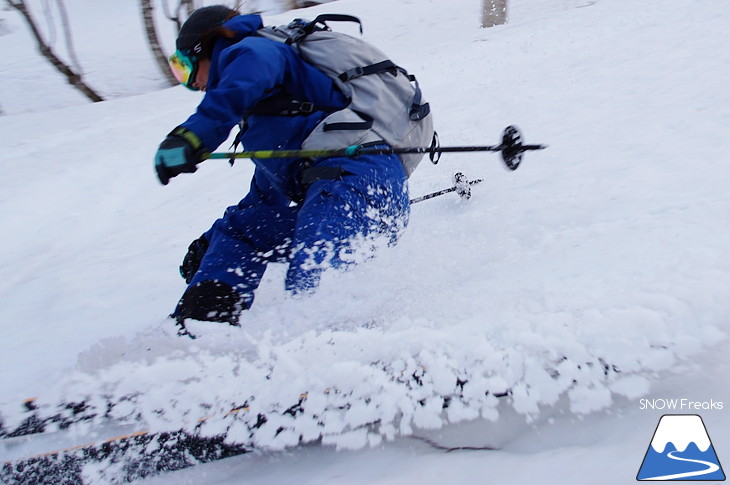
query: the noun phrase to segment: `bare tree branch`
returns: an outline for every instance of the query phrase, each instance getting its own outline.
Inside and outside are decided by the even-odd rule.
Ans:
[[[50,3],[50,0],[42,0],[42,7],[46,22],[47,28],[47,32],[46,43],[51,47],[55,45],[56,37],[56,27],[54,21]]]
[[[185,8],[186,14],[188,17],[193,13],[196,8],[194,1],[195,0],[180,0],[179,6],[178,8],[178,12],[184,8]]]
[[[7,4],[19,12],[26,20],[38,44],[40,52],[56,69],[66,77],[69,83],[85,95],[89,99],[94,102],[103,101],[103,98],[94,90],[83,81],[81,74],[77,73],[67,65],[59,58],[56,55],[50,47],[43,39],[28,8],[24,0],[6,0]]]
[[[154,22],[153,13],[153,8],[151,0],[140,0],[140,4],[143,16],[143,20],[149,44],[155,59],[160,69],[170,85],[173,86],[178,84],[169,68],[167,58],[162,49],[157,34]]]
[[[181,28],[180,12],[182,8],[182,3],[178,4],[176,15],[173,15],[170,11],[169,6],[167,0],[162,0],[162,7],[164,16],[176,24],[176,30],[179,32]]]
[[[180,31],[185,18],[189,17],[195,9],[194,0],[179,0],[177,6],[175,16],[171,13],[167,0],[162,1],[163,12],[166,18],[167,18],[175,23],[177,32]]]
[[[70,58],[75,67],[78,71],[82,70],[81,64],[75,52],[68,16],[63,0],[56,0],[59,12],[60,12],[62,24],[68,52]]]

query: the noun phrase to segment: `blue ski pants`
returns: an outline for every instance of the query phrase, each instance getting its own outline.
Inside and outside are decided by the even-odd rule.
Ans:
[[[233,287],[242,297],[245,308],[250,308],[268,262],[289,262],[285,283],[286,289],[294,293],[309,292],[317,286],[322,272],[328,268],[343,268],[358,261],[354,253],[361,254],[369,238],[382,235],[393,245],[407,224],[409,215],[409,199],[407,187],[407,177],[398,157],[394,155],[369,155],[354,159],[334,158],[323,160],[320,166],[341,167],[349,173],[336,180],[317,180],[310,185],[302,202],[290,205],[266,204],[264,196],[251,203],[249,196],[237,206],[229,207],[223,217],[217,220],[205,235],[210,244],[189,286],[208,280],[217,280]]]

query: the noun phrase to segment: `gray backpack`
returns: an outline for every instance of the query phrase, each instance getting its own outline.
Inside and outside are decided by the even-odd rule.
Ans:
[[[327,25],[326,21],[350,21],[362,24],[358,18],[346,15],[327,14],[319,16],[310,22],[298,19],[286,26],[262,28],[256,33],[260,36],[288,44],[297,50],[302,59],[319,69],[330,77],[351,101],[346,108],[332,113],[323,120],[303,143],[302,149],[336,149],[370,143],[385,142],[393,147],[427,146],[431,143],[434,133],[429,104],[425,102],[415,77],[389,60],[383,52],[361,39],[342,33],[332,31]],[[422,159],[423,154],[400,155],[406,173],[410,176]]]

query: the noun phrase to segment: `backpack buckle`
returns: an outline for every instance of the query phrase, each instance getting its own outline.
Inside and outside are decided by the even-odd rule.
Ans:
[[[340,74],[338,77],[342,82],[347,82],[351,80],[365,75],[365,69],[359,66],[348,70]]]
[[[313,102],[309,101],[302,101],[300,104],[299,108],[299,112],[303,114],[310,114],[314,112],[315,110],[315,106]]]

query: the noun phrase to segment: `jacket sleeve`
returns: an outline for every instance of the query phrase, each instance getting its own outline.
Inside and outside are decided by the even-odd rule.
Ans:
[[[249,38],[244,41],[221,51],[219,55],[215,56],[209,77],[209,87],[197,109],[181,126],[197,134],[204,146],[212,152],[228,138],[231,130],[240,120],[248,110],[261,100],[274,94],[277,88],[283,84],[287,72],[288,52],[281,48],[290,49],[289,46],[272,42],[266,39]]]

